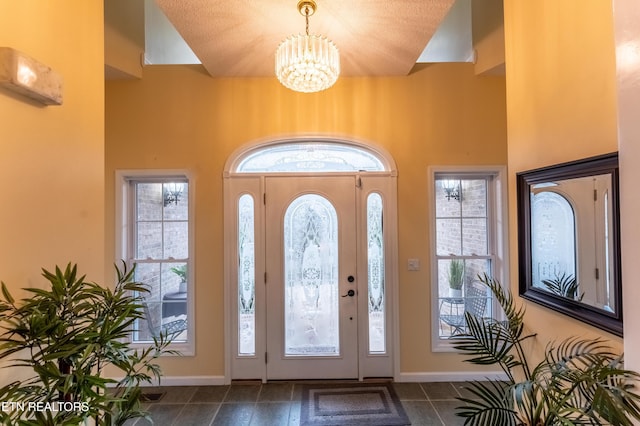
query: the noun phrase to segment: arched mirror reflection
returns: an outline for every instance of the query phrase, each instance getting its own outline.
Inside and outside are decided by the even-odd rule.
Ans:
[[[618,335],[622,335],[622,310],[619,256],[618,195],[618,159],[615,153],[524,172],[517,173],[519,246],[520,293],[523,297],[591,324]]]

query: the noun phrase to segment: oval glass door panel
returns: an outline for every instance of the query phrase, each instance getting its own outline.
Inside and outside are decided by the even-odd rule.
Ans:
[[[339,322],[338,242],[338,222],[335,208],[326,198],[315,194],[306,194],[297,198],[288,206],[284,218],[284,264],[285,286],[284,298],[285,312],[285,356],[336,356],[340,354]]]

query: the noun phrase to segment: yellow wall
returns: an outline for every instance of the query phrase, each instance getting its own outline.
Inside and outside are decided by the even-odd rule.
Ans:
[[[227,157],[240,146],[253,141],[285,136],[314,134],[333,135],[372,142],[387,149],[396,160],[398,169],[400,289],[401,372],[451,371],[471,368],[456,356],[430,353],[429,244],[427,205],[427,169],[428,165],[475,164],[506,164],[506,141],[504,77],[474,77],[473,63],[419,66],[408,77],[386,78],[341,78],[333,89],[317,94],[297,94],[282,87],[275,78],[237,79],[212,79],[198,66],[157,66],[145,68],[142,81],[108,81],[106,92],[107,255],[114,252],[114,170],[119,169],[152,168],[185,168],[193,171],[196,181],[196,286],[197,362],[187,358],[163,360],[166,375],[224,375],[223,318],[223,217],[222,170]],[[422,271],[408,272],[405,267],[408,258],[422,259]]]
[[[472,36],[474,48],[476,54],[475,69],[476,74],[489,73],[498,73],[504,76],[504,67],[505,57],[504,46],[505,42],[504,37],[503,0],[473,0],[472,5]]]
[[[40,267],[53,268],[56,264],[77,263],[89,279],[99,282],[104,280],[104,144],[103,1],[58,0],[54,2],[36,0],[0,1],[0,44],[23,52],[50,66],[64,78],[64,105],[46,107],[0,92],[0,181],[2,185],[2,205],[0,209],[0,278],[13,291],[21,295],[19,288],[45,285],[44,279],[40,277]],[[0,369],[0,383],[4,381],[8,370]]]
[[[145,20],[144,1],[120,0],[109,0],[104,6],[104,21],[105,41],[104,45],[105,65],[109,71],[122,78],[141,78],[143,58],[145,46],[145,29],[144,24]]]
[[[505,0],[505,18],[508,143],[508,162],[510,178],[510,195],[511,263],[512,291],[517,291],[517,246],[515,173],[535,168],[616,151],[617,145],[615,57],[613,34],[613,19],[611,3],[597,0]],[[586,336],[601,335],[610,340],[615,348],[622,348],[622,339],[528,302],[526,322],[533,331],[538,333],[538,340],[542,346],[548,341],[574,335]]]

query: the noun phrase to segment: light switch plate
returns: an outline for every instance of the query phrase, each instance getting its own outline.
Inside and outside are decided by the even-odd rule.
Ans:
[[[420,263],[419,259],[408,259],[407,268],[410,271],[416,271],[420,270]]]

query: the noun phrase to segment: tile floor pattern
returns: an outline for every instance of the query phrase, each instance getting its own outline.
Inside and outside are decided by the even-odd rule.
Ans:
[[[262,384],[257,382],[250,383],[235,383],[225,386],[200,386],[145,388],[145,392],[166,392],[160,401],[148,403],[147,408],[156,426],[226,426],[299,426],[301,387],[299,383],[284,382]],[[413,426],[446,426],[463,425],[463,420],[455,415],[455,407],[461,404],[455,397],[465,395],[462,382],[432,382],[430,383],[394,383],[393,385]],[[128,426],[141,426],[152,425],[147,419],[138,419],[127,423]]]

